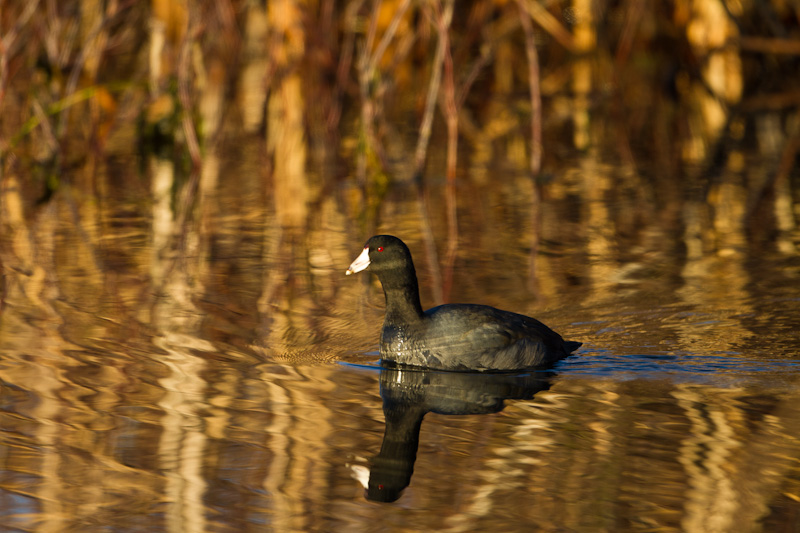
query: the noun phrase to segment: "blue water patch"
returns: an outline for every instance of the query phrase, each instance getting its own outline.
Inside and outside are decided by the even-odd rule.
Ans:
[[[759,358],[743,357],[735,353],[725,352],[704,355],[687,353],[659,354],[617,355],[610,352],[601,350],[594,350],[562,360],[555,369],[562,377],[573,375],[592,375],[608,379],[670,379],[675,381],[724,382],[728,384],[752,379],[775,378],[778,382],[788,378],[800,379],[800,361],[791,359]]]
[[[381,367],[380,359],[371,362],[363,363],[355,363],[343,361],[339,361],[338,364],[347,368],[358,370],[370,371],[371,372],[380,371]]]

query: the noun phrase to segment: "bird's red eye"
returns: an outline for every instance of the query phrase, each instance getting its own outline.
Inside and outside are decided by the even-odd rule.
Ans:
[[[383,247],[378,247],[377,250],[378,252],[382,252],[383,251]]]

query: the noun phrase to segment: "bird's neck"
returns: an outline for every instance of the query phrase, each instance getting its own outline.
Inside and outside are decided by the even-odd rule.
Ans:
[[[409,274],[401,277],[393,277],[389,280],[382,280],[382,284],[386,301],[385,320],[394,323],[412,323],[419,320],[424,316],[420,301],[418,284],[415,272],[411,271]]]

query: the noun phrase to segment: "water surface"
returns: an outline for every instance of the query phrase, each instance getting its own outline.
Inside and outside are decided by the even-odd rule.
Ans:
[[[800,513],[800,324],[797,256],[666,253],[657,239],[616,256],[545,241],[537,262],[538,284],[529,283],[530,249],[515,228],[526,216],[524,205],[480,205],[466,215],[450,301],[478,301],[536,316],[584,347],[546,374],[477,377],[381,371],[376,350],[383,309],[380,288],[368,275],[343,276],[364,240],[347,222],[346,206],[333,195],[303,232],[275,228],[269,211],[231,201],[225,187],[204,205],[205,218],[172,240],[173,227],[159,227],[159,205],[135,204],[121,189],[98,206],[67,189],[36,210],[31,220],[10,225],[0,342],[0,515],[6,531],[390,531],[394,530],[753,531],[792,530]],[[404,235],[417,259],[425,304],[435,304],[415,196],[398,187],[378,229]],[[383,498],[365,489],[370,473],[388,467],[382,486],[396,493]],[[464,187],[462,205],[488,197],[478,188]],[[481,217],[487,231],[469,229]],[[681,239],[655,226],[664,238]]]

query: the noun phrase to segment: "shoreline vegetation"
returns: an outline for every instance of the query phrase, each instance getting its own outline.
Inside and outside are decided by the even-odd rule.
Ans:
[[[523,237],[529,250],[528,286],[536,288],[548,242],[563,240],[563,227],[547,211],[555,202],[578,213],[586,255],[609,254],[616,233],[646,242],[646,228],[656,224],[679,238],[676,245],[687,258],[740,255],[760,250],[795,256],[798,244],[798,153],[800,149],[800,14],[792,3],[681,0],[668,4],[642,2],[493,0],[459,3],[452,0],[304,1],[35,0],[0,3],[0,149],[3,195],[3,223],[9,236],[68,185],[71,198],[99,200],[126,186],[153,209],[153,222],[170,220],[160,239],[186,245],[186,224],[204,219],[202,203],[234,179],[256,192],[282,235],[301,234],[332,196],[363,236],[375,233],[392,189],[417,196],[420,232],[435,302],[447,301],[453,289],[455,265],[465,239],[464,201],[458,190],[502,190],[530,207]],[[117,169],[137,167],[140,181]],[[630,207],[610,211],[603,202]],[[6,256],[6,269],[17,260]]]

